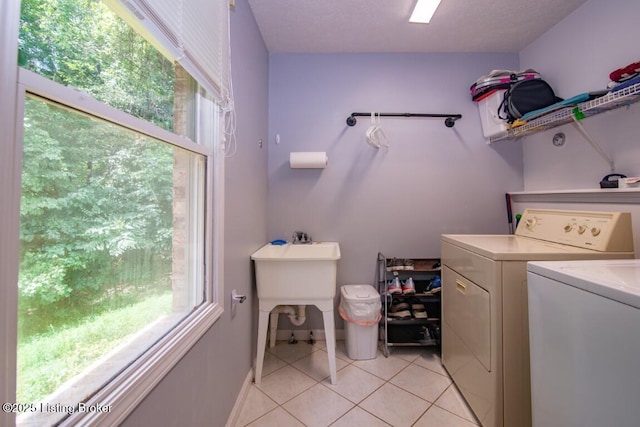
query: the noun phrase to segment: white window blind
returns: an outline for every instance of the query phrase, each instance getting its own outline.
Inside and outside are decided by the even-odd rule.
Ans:
[[[158,49],[178,62],[208,91],[225,107],[230,106],[229,56],[229,0],[102,0]]]

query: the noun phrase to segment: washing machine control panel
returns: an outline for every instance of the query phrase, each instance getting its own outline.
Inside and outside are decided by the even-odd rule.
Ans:
[[[527,209],[523,214],[515,234],[547,241],[600,251],[606,251],[633,252],[633,239],[630,212],[609,212]]]

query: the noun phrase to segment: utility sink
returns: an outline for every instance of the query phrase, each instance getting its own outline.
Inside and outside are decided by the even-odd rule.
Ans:
[[[334,301],[336,290],[336,280],[337,262],[341,256],[338,242],[315,242],[303,244],[266,245],[250,256],[255,262],[256,279],[259,309],[256,365],[255,366],[255,383],[260,385],[265,351],[267,330],[271,311],[278,305],[314,305],[322,312],[331,384],[337,384],[335,348]]]
[[[315,242],[306,244],[291,244],[277,245],[267,244],[251,255],[255,262],[258,299],[263,300],[277,300],[284,304],[290,303],[301,304],[314,304],[314,300],[325,300],[334,298],[336,291],[336,280],[337,262],[341,257],[339,244],[335,242]]]

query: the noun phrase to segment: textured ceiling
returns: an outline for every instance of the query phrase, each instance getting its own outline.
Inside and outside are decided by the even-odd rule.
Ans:
[[[480,52],[517,53],[587,0],[443,0],[429,24],[412,24],[408,20],[416,0],[248,0],[268,50],[273,53],[406,52]]]

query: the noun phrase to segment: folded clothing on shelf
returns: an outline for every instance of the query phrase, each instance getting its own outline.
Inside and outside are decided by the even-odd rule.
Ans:
[[[545,114],[565,107],[572,106],[585,101],[591,99],[589,93],[583,93],[567,99],[558,102],[549,106],[529,112],[523,115],[519,120],[527,121]]]
[[[623,82],[635,77],[640,74],[640,61],[635,62],[615,70],[610,73],[609,78],[614,82]]]
[[[602,90],[600,91],[586,92],[558,102],[546,107],[531,111],[525,114],[513,123],[511,127],[516,127],[524,124],[532,120],[551,113],[558,110],[568,107],[571,107],[583,102],[598,98],[609,93],[609,90]]]
[[[637,84],[640,83],[640,75],[639,75],[635,77],[634,77],[619,84],[612,88],[611,91],[612,93],[617,92],[626,88]]]
[[[532,69],[527,69],[522,71],[504,70],[493,70],[487,75],[480,77],[471,85],[470,89],[472,100],[478,102],[487,97],[497,90],[509,88],[511,84],[521,81],[531,79],[540,79],[540,74]]]

